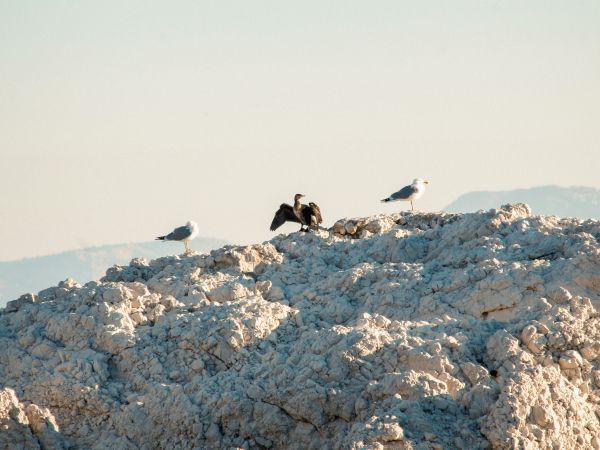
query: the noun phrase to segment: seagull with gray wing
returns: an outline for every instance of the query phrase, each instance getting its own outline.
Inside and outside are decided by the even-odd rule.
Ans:
[[[183,242],[185,249],[185,254],[189,253],[188,242],[195,238],[199,232],[198,225],[192,221],[188,221],[186,225],[175,228],[173,231],[166,235],[157,237],[156,240],[167,241],[178,241]]]
[[[414,206],[413,201],[419,198],[424,194],[425,190],[425,185],[429,183],[429,182],[420,178],[417,178],[413,180],[412,184],[404,187],[400,190],[392,194],[388,197],[380,201],[384,203],[398,201],[410,201],[411,205],[411,211],[414,211]]]

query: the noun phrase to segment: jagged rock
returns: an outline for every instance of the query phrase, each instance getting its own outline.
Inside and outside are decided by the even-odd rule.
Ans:
[[[527,205],[509,205],[472,214],[404,213],[338,220],[331,230],[277,236],[269,242],[250,246],[227,246],[208,255],[175,256],[111,267],[102,281],[79,285],[73,279],[10,303],[0,314],[0,448],[136,449],[141,448],[222,449],[284,449],[600,448],[600,381],[600,222],[533,216]]]
[[[568,350],[560,357],[559,364],[562,369],[573,369],[583,366],[583,361],[581,355],[575,350]]]
[[[12,389],[6,388],[0,390],[0,449],[54,449],[59,450],[65,448],[65,443],[54,418],[47,408],[41,408],[33,403],[26,406],[21,403]]]

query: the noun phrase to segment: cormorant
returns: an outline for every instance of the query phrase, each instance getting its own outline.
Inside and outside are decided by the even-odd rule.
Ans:
[[[307,205],[301,204],[300,199],[305,196],[302,194],[296,194],[294,197],[294,205],[293,207],[285,203],[280,205],[280,207],[276,212],[270,227],[270,231],[274,231],[287,221],[299,223],[301,224],[300,231],[308,232],[310,228],[317,228],[322,221],[320,209],[315,203],[311,202]]]

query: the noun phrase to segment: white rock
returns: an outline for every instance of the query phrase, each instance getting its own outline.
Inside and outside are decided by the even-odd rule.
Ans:
[[[225,247],[206,255],[168,257],[111,268],[104,280],[81,286],[71,280],[11,303],[0,315],[0,399],[0,448],[230,448],[306,449],[311,448],[558,448],[599,447],[600,317],[596,311],[600,281],[600,222],[533,216],[526,205],[511,205],[485,212],[458,214],[407,212],[337,221],[332,232],[292,233],[258,245]]]
[[[568,350],[560,357],[559,362],[561,369],[575,369],[583,365],[583,360],[579,352],[575,350]]]
[[[537,328],[532,325],[527,325],[523,330],[521,334],[521,339],[525,345],[528,345],[531,341],[536,335],[537,333]]]
[[[572,295],[568,290],[563,287],[560,287],[555,290],[549,293],[549,297],[553,300],[557,302],[567,302],[571,300],[572,299]]]
[[[355,223],[351,221],[348,221],[344,226],[346,234],[355,234],[357,231],[357,227]]]

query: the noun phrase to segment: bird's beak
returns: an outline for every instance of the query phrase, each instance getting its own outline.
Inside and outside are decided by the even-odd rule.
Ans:
[[[429,181],[425,180],[424,182],[425,184],[429,184]]]
[[[306,195],[305,194],[301,194],[301,197],[305,197]]]

